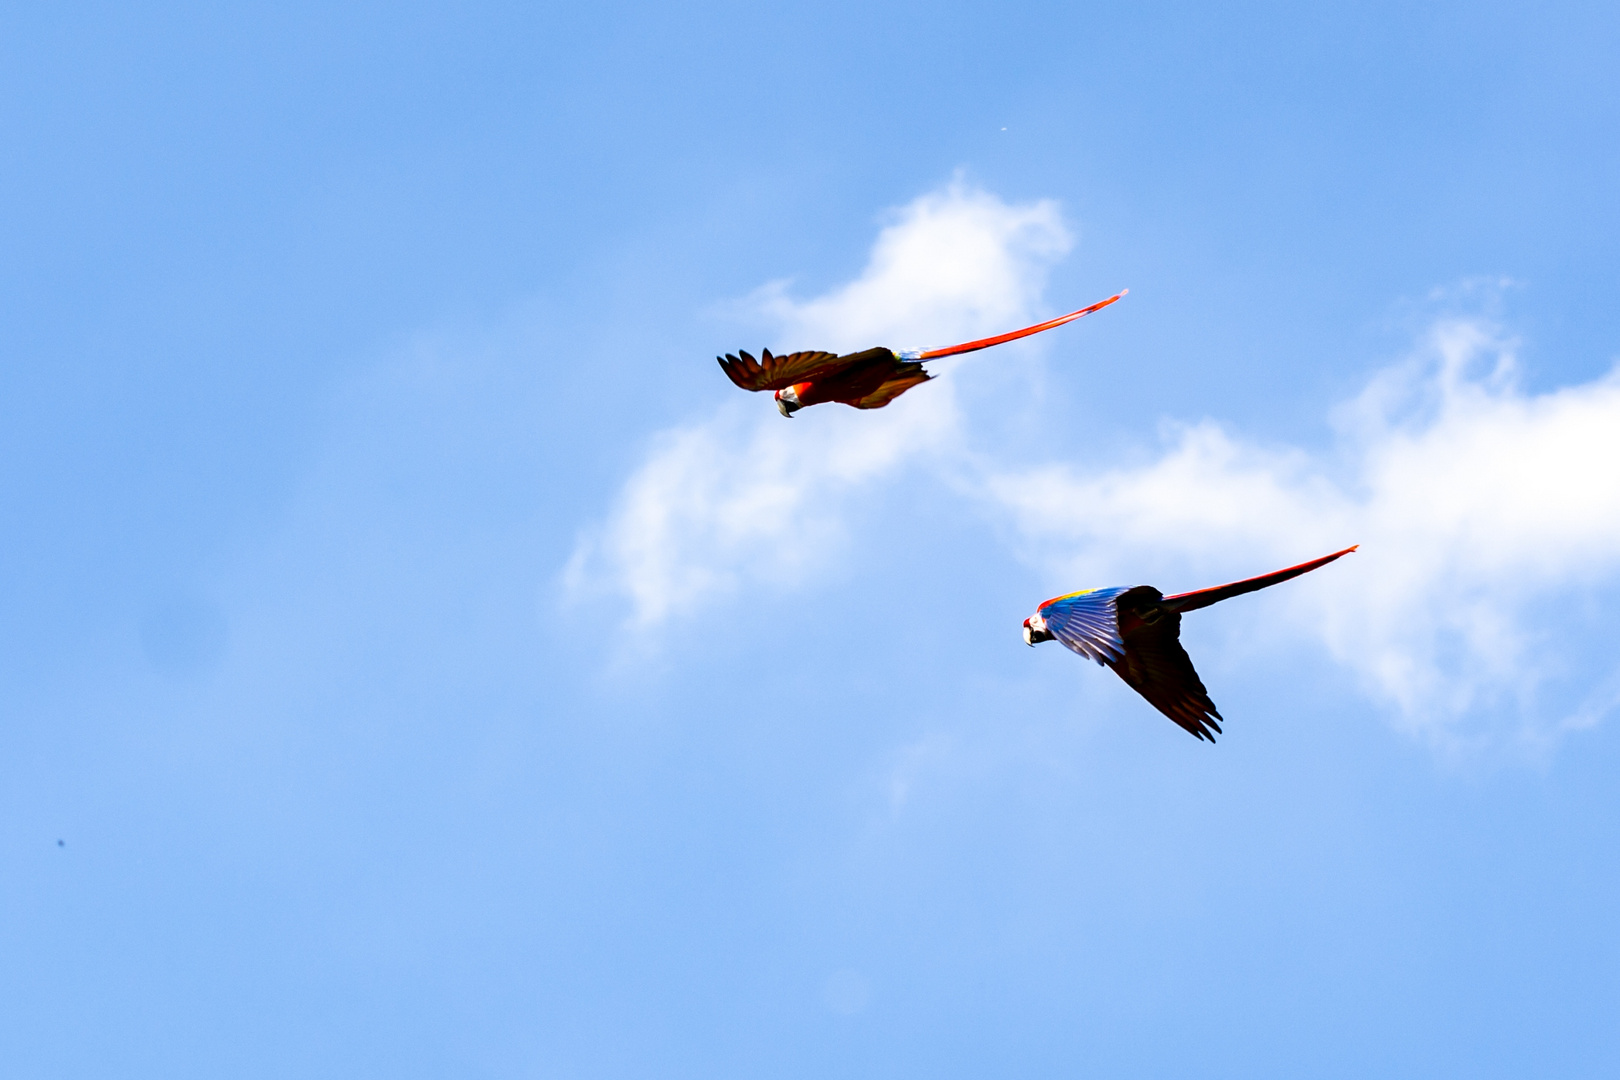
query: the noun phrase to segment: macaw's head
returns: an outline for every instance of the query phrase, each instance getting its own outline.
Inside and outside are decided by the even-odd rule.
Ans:
[[[1054,640],[1055,636],[1047,628],[1046,622],[1041,614],[1038,612],[1023,621],[1023,636],[1026,644],[1032,647],[1039,642]]]
[[[808,384],[797,384],[775,392],[775,399],[779,410],[783,416],[789,418],[802,407],[798,392],[800,387]]]

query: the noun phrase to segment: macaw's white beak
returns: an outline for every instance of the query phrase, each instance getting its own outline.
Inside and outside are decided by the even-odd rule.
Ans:
[[[791,418],[794,412],[798,411],[802,406],[794,388],[789,387],[775,392],[775,399],[779,410],[784,417]]]
[[[1026,644],[1032,647],[1039,642],[1054,640],[1054,635],[1047,630],[1045,620],[1037,613],[1023,621],[1023,636]]]

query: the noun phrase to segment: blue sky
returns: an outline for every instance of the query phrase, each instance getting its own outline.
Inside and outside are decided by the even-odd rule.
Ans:
[[[1617,841],[1620,551],[1620,203],[1620,17],[1600,6],[806,6],[11,7],[0,40],[0,583],[0,964],[0,1055],[14,1076],[1608,1076],[1620,1065]],[[1361,552],[1294,584],[1188,615],[1183,637],[1228,725],[1216,747],[1190,739],[1111,676],[1054,646],[1025,650],[1018,623],[1051,594],[1143,582],[1176,592],[1265,571],[1359,542]],[[1075,308],[1128,285],[1124,302],[1036,340],[937,365],[942,377],[872,415],[827,405],[786,421],[714,368],[724,350],[935,346]]]

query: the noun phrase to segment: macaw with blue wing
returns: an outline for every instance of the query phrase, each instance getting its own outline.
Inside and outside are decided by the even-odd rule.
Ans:
[[[1222,719],[1179,641],[1181,614],[1297,577],[1357,550],[1358,545],[1281,571],[1217,587],[1166,597],[1152,586],[1122,587],[1085,590],[1045,601],[1022,625],[1026,644],[1057,640],[1078,654],[1110,668],[1160,712],[1198,738],[1213,741]]]

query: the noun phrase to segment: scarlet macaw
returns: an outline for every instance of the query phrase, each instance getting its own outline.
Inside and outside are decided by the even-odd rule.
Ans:
[[[1281,571],[1217,587],[1165,597],[1152,586],[1085,590],[1045,601],[1023,624],[1024,641],[1030,645],[1055,639],[1082,656],[1108,666],[1158,710],[1198,738],[1212,741],[1220,730],[1220,716],[1179,641],[1180,613],[1212,605],[1225,599],[1271,586],[1315,569],[1358,549],[1358,545]]]
[[[746,351],[716,359],[736,386],[749,391],[772,390],[781,415],[789,417],[801,408],[833,400],[861,409],[879,409],[910,388],[933,377],[923,369],[923,361],[979,350],[1055,328],[1114,303],[1129,291],[1122,292],[1082,309],[1021,330],[940,349],[896,352],[882,346],[842,356],[820,351],[804,351],[776,357],[766,348],[758,361]]]

